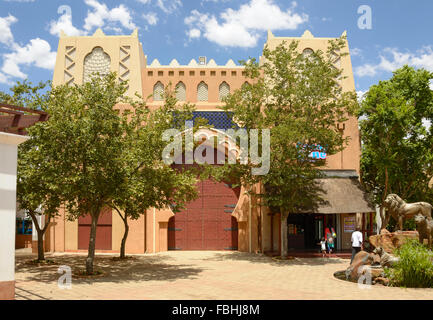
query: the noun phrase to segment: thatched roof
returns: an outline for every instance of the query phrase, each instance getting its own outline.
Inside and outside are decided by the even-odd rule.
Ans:
[[[328,177],[319,180],[322,188],[325,192],[322,196],[327,203],[319,205],[319,207],[312,213],[328,214],[359,213],[375,212],[375,208],[369,199],[369,195],[364,191],[357,177],[353,176],[341,176],[339,177]]]

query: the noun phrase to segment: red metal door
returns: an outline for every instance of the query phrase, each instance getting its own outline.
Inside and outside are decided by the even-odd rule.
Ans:
[[[239,198],[239,188],[233,189],[232,186],[225,183],[218,183],[211,180],[208,180],[197,183],[199,195],[198,199],[189,203],[183,211],[178,213],[169,221],[168,244],[169,250],[237,250],[238,242],[238,235],[237,222],[235,218],[231,216]]]
[[[95,248],[98,250],[112,250],[112,209],[107,207],[102,210],[98,221],[96,235],[96,239]],[[89,246],[91,223],[91,219],[90,215],[88,215],[79,218],[78,223],[78,249],[83,250],[87,250]]]

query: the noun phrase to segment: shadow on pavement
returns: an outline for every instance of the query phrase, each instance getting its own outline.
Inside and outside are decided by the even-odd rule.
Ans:
[[[86,277],[77,277],[73,276],[73,283],[118,283],[142,281],[174,281],[180,279],[189,279],[194,278],[204,270],[196,266],[183,264],[170,264],[171,258],[166,256],[137,256],[132,259],[113,261],[113,256],[96,256],[94,262],[94,270],[102,271],[104,275],[97,277],[90,278]],[[57,281],[61,274],[57,273],[59,266],[70,266],[74,275],[79,270],[85,270],[85,264],[86,256],[82,255],[47,255],[46,258],[54,261],[56,265],[34,265],[27,263],[36,256],[28,255],[16,256],[16,273],[24,273],[22,280],[48,282]]]
[[[233,252],[227,253],[216,253],[211,257],[202,260],[215,261],[245,261],[253,263],[261,263],[276,266],[299,265],[320,266],[332,264],[340,264],[346,260],[338,258],[302,258],[294,257],[293,259],[285,260],[280,260],[261,254],[257,254],[241,252]]]

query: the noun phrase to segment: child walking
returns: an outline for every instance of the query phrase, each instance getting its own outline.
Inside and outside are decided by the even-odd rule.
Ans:
[[[324,237],[323,236],[319,244],[321,245],[322,258],[323,257],[325,257],[327,249],[326,251],[326,241]]]

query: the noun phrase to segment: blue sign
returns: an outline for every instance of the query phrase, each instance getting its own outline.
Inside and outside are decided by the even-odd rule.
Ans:
[[[326,150],[321,146],[317,144],[315,144],[310,146],[309,145],[309,149],[313,149],[315,151],[313,151],[309,154],[309,158],[311,158],[315,160],[326,160],[327,156]],[[308,146],[304,144],[302,147],[304,149]],[[299,144],[298,142],[298,147],[301,146],[300,142]]]

